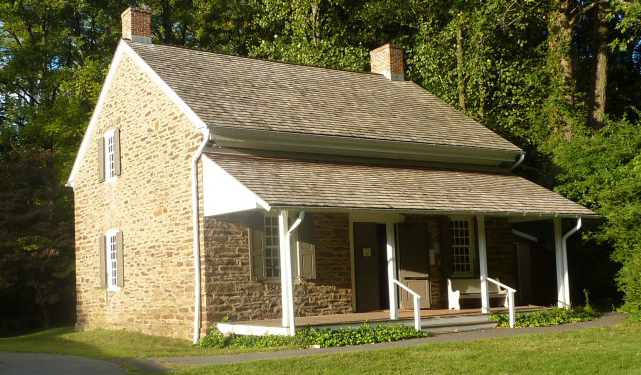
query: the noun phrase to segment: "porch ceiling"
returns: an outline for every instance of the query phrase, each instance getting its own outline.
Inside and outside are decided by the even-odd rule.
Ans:
[[[304,207],[312,209],[329,209],[334,208],[372,210],[418,211],[425,213],[482,213],[490,215],[587,217],[597,215],[590,210],[532,182],[510,173],[461,170],[425,167],[378,165],[288,159],[211,153],[206,156],[272,207]]]

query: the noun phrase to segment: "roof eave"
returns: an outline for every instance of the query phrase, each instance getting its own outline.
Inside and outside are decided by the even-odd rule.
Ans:
[[[350,137],[331,136],[305,133],[283,132],[220,126],[210,126],[213,141],[218,146],[227,148],[316,153],[329,155],[411,160],[484,165],[505,165],[514,163],[517,157],[525,153],[519,149],[510,150],[506,149],[476,148],[460,146],[444,145]]]
[[[311,212],[335,212],[339,211],[348,212],[371,212],[397,214],[445,215],[470,215],[468,216],[481,215],[499,217],[517,218],[540,220],[542,219],[565,218],[598,218],[601,216],[595,213],[589,214],[585,213],[539,212],[496,211],[482,210],[437,210],[415,209],[377,208],[368,208],[318,206],[292,205],[272,203],[270,206],[273,210],[303,210]]]

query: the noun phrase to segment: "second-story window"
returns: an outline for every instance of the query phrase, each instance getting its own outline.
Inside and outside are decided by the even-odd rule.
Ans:
[[[105,134],[105,181],[108,182],[112,181],[116,179],[115,158],[115,144],[114,129]]]
[[[117,176],[121,175],[121,167],[120,160],[121,156],[120,151],[120,130],[117,128],[113,128],[105,133],[98,139],[98,160],[99,182],[106,182],[108,183],[116,180]]]

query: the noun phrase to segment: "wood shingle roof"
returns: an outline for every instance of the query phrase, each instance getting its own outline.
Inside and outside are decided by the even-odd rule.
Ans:
[[[482,213],[498,215],[548,216],[595,216],[594,212],[557,194],[519,176],[505,172],[490,172],[420,167],[360,164],[217,154],[208,154],[207,156],[272,207],[299,207],[433,211],[439,213]]]
[[[233,56],[169,46],[131,42],[126,42],[196,114],[208,126],[370,139],[504,151],[522,153],[519,148],[410,81],[392,82],[380,75],[298,65]]]

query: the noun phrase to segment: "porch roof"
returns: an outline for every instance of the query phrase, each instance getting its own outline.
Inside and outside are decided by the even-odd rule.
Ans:
[[[511,173],[409,166],[360,164],[325,161],[319,161],[210,153],[206,156],[271,207],[321,209],[339,208],[344,209],[414,211],[429,213],[483,213],[492,215],[581,217],[596,216],[594,212],[532,182]]]

